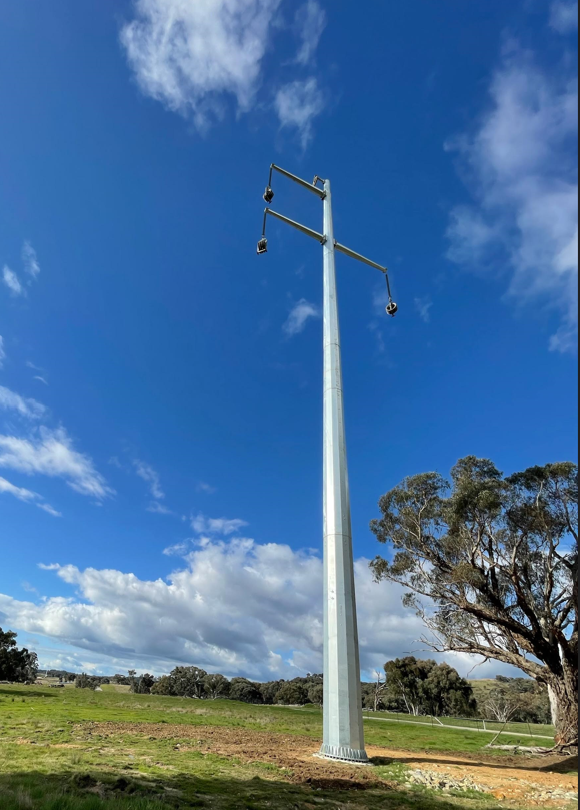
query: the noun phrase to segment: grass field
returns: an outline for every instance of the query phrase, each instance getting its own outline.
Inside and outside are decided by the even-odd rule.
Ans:
[[[310,810],[317,807],[339,810],[391,810],[396,807],[423,810],[499,807],[491,797],[466,795],[445,797],[403,784],[405,765],[379,760],[372,769],[346,769],[333,765],[332,778],[318,778],[326,765],[305,755],[297,772],[272,760],[270,753],[278,745],[289,749],[302,747],[315,753],[321,740],[322,711],[313,707],[302,710],[279,707],[257,707],[225,701],[206,702],[137,695],[112,689],[97,693],[86,690],[0,686],[0,809],[5,810],[123,810],[164,810],[194,807],[222,810],[272,808],[279,810]],[[450,730],[366,722],[367,745],[413,752],[479,752],[489,740],[483,735]],[[367,781],[372,770],[374,782]]]
[[[553,740],[556,731],[552,725],[532,724],[517,722],[512,722],[505,724],[494,721],[483,721],[479,719],[454,717],[441,717],[436,719],[429,716],[413,716],[401,713],[387,712],[367,712],[367,717],[384,718],[407,723],[427,725],[431,726],[435,729],[442,726],[449,726],[470,728],[480,732],[493,734],[502,731],[502,739],[505,733],[528,738],[527,745],[549,745],[549,740]],[[536,743],[529,737],[545,738],[544,742],[540,740]]]

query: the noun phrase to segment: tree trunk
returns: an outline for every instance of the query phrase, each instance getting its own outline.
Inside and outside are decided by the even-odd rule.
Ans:
[[[562,679],[554,679],[548,685],[550,700],[552,708],[553,720],[556,730],[555,740],[557,745],[563,747],[578,747],[578,685],[568,684]]]

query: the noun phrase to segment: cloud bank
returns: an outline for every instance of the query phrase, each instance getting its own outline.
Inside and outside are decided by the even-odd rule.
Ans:
[[[283,544],[258,544],[252,540],[237,537],[230,540],[206,540],[192,548],[191,541],[165,550],[166,555],[184,554],[183,565],[165,580],[143,581],[133,574],[112,570],[80,569],[73,565],[42,566],[74,590],[74,596],[41,599],[36,603],[0,594],[0,620],[13,628],[46,637],[69,648],[68,666],[107,672],[135,667],[159,673],[166,672],[178,664],[190,664],[226,674],[264,680],[286,678],[321,671],[323,635],[322,616],[322,561],[314,552],[296,551]],[[414,641],[421,636],[424,628],[415,614],[401,606],[402,589],[397,585],[373,582],[367,559],[359,559],[355,566],[356,573],[362,669],[368,677],[388,659],[421,649]],[[475,662],[464,656],[447,657],[466,675]],[[55,663],[42,652],[43,661]]]

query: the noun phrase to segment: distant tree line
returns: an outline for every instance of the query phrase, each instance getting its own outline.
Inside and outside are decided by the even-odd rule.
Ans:
[[[552,713],[548,690],[531,679],[498,676],[485,696],[478,700],[480,714],[487,719],[506,723],[510,721],[516,722],[547,724],[552,724]]]
[[[494,682],[485,682],[475,692],[471,684],[446,663],[438,664],[432,660],[420,660],[409,656],[386,662],[383,672],[377,672],[375,683],[361,683],[363,708],[376,711],[391,711],[418,715],[477,717],[504,722],[514,721],[534,723],[549,723],[552,718],[548,690],[532,679],[498,676]],[[130,687],[132,693],[206,700],[224,699],[258,705],[323,705],[324,693],[322,674],[311,674],[288,681],[278,680],[262,683],[239,677],[229,679],[220,674],[211,674],[196,666],[179,666],[169,674],[157,678],[147,673],[140,675],[134,670],[108,677],[51,669],[42,674],[61,683],[74,682],[76,688],[94,690],[111,683]],[[19,683],[35,683],[38,673],[37,654],[16,645],[16,633],[0,629],[0,681]]]
[[[419,660],[411,656],[387,662],[382,673],[377,673],[375,683],[361,683],[363,708],[374,711],[391,711],[418,716],[423,715],[465,717],[479,717],[490,720],[541,723],[550,723],[550,705],[547,691],[531,679],[499,677],[483,690],[474,691],[473,686],[446,663],[438,664],[432,660]],[[113,676],[109,682],[129,686],[132,693],[205,700],[231,700],[256,705],[323,705],[323,676],[316,674],[288,681],[280,680],[262,683],[239,677],[230,680],[221,674],[211,674],[200,668],[179,666],[168,675],[156,678],[148,673],[138,676],[135,670]],[[95,689],[110,680],[83,674],[76,677],[75,685],[79,688]]]
[[[229,680],[221,674],[210,674],[196,667],[177,667],[169,674],[158,679],[151,687],[151,694],[184,697],[196,699],[226,699],[258,705],[304,705],[308,704],[323,705],[323,675],[309,675],[303,678],[297,678],[290,681],[279,680],[265,683],[254,682],[240,677]],[[140,684],[136,683],[133,691],[137,691]]]

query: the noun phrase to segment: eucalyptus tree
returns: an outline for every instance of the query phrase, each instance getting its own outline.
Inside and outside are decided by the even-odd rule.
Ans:
[[[415,608],[429,630],[423,641],[434,650],[473,654],[510,664],[548,688],[559,746],[578,746],[578,468],[572,463],[547,464],[504,477],[491,461],[470,456],[458,462],[451,472],[451,483],[435,472],[411,476],[380,499],[381,518],[371,522],[371,528],[380,542],[390,546],[389,560],[379,556],[371,563],[376,579],[396,581],[407,589],[404,603]]]

